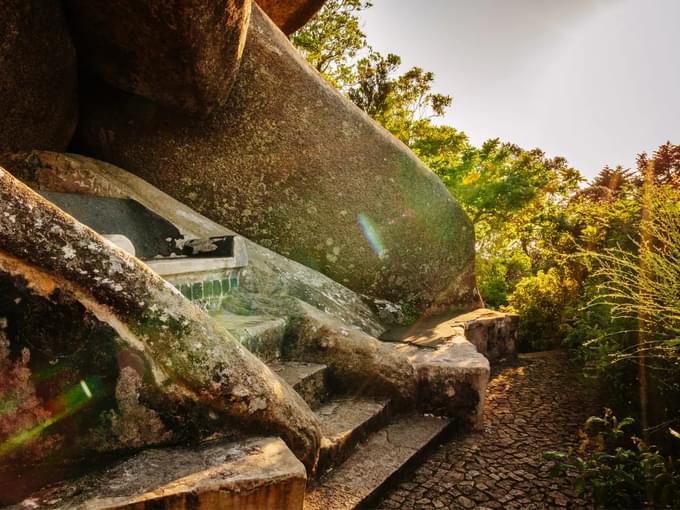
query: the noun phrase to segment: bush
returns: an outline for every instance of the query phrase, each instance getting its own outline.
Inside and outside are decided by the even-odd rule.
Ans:
[[[494,257],[487,260],[478,257],[477,266],[478,280],[480,293],[487,307],[496,309],[508,303],[508,297],[513,291],[518,282],[523,278],[531,274],[531,260],[523,251],[514,251],[506,255]]]
[[[655,434],[654,442],[665,448],[677,448],[677,444],[668,444],[667,436],[659,435],[656,425],[680,423],[680,290],[680,190],[668,186],[645,186],[639,239],[630,239],[629,246],[607,248],[598,252],[583,252],[593,269],[584,286],[586,292],[583,299],[588,305],[583,308],[568,341],[575,346],[580,344],[580,354],[613,395],[611,402],[619,412],[632,413],[639,416],[646,434]],[[635,391],[639,384],[642,391]]]
[[[546,452],[544,458],[558,462],[551,473],[555,476],[561,476],[568,472],[576,474],[576,488],[579,495],[587,497],[592,500],[597,508],[674,508],[680,496],[680,473],[670,457],[665,458],[660,454],[655,446],[648,445],[637,437],[628,434],[626,428],[634,424],[634,420],[629,418],[619,421],[610,410],[606,409],[603,417],[592,417],[587,420],[577,454],[572,448],[565,452]]]
[[[546,272],[540,271],[534,276],[523,278],[517,285],[514,291],[508,299],[509,305],[505,310],[520,314],[520,323],[518,335],[518,346],[521,351],[542,350],[558,347],[568,331],[566,320],[569,314],[569,310],[576,301],[579,291],[579,286],[575,279],[565,270],[560,271],[556,268],[552,268]]]

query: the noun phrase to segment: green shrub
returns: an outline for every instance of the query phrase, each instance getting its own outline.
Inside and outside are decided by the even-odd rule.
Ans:
[[[654,442],[662,447],[679,449],[676,444],[668,444],[667,436],[657,434],[658,424],[680,424],[680,190],[669,186],[647,185],[641,198],[643,204],[638,239],[629,239],[629,245],[623,248],[619,245],[594,252],[583,251],[593,270],[584,286],[583,306],[567,341],[573,346],[579,346],[581,356],[611,394],[609,402],[620,413],[637,415],[645,428],[645,434],[654,434]]]
[[[477,263],[477,270],[479,286],[479,290],[486,306],[495,309],[507,304],[509,295],[521,279],[531,274],[531,260],[524,252],[517,250],[504,255],[494,257],[487,260],[479,257]]]
[[[569,314],[569,310],[578,297],[579,286],[575,279],[566,271],[561,271],[556,268],[552,268],[546,272],[540,271],[534,276],[522,278],[508,300],[509,305],[505,310],[520,314],[520,322],[518,336],[518,346],[521,351],[542,350],[558,347],[568,331],[566,319]]]
[[[552,474],[557,477],[569,472],[576,475],[576,489],[579,494],[592,500],[597,508],[675,508],[680,497],[680,473],[670,457],[663,457],[654,446],[648,445],[637,437],[628,434],[626,428],[634,424],[634,420],[629,418],[619,421],[610,410],[606,409],[603,417],[592,417],[588,419],[581,435],[582,439],[577,452],[570,448],[566,453],[553,451],[543,454],[546,459],[556,461]]]

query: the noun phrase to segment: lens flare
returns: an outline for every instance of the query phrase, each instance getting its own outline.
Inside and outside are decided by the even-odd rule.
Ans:
[[[386,253],[386,249],[383,244],[382,240],[376,226],[370,218],[364,213],[360,213],[358,216],[358,222],[364,236],[374,252],[378,257],[383,258]]]
[[[90,389],[85,380],[80,380],[80,385],[84,393],[88,399],[92,399],[92,393]]]
[[[48,428],[61,420],[78,412],[93,396],[91,389],[85,380],[81,380],[79,384],[73,387],[63,394],[62,398],[66,405],[62,411],[51,417],[25,430],[19,432],[10,437],[0,445],[0,458],[14,450],[35,440]]]

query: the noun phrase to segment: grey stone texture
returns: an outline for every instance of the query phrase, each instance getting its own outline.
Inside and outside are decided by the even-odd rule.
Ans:
[[[319,462],[319,471],[322,472],[341,463],[350,455],[355,446],[377,430],[386,425],[390,418],[390,401],[386,399],[375,399],[360,397],[336,397],[317,409],[316,413],[319,419],[323,436]]]
[[[292,388],[296,390],[312,409],[317,409],[325,401],[329,398],[330,391],[329,389],[327,367],[321,364],[295,361],[281,361],[268,364],[270,368],[289,384]]]
[[[248,28],[251,0],[166,0],[150,2],[143,0],[108,0],[104,2],[93,2],[89,0],[66,0],[79,58],[84,66],[112,85],[172,108],[202,117],[224,103],[236,78]]]
[[[398,344],[397,352],[406,357],[416,371],[418,384],[418,404],[421,409],[438,416],[448,416],[458,418],[462,425],[480,428],[483,424],[483,404],[490,371],[489,361],[475,349],[476,348],[461,335],[441,340],[435,348],[424,348],[409,344]]]
[[[519,316],[515,314],[502,313],[481,308],[455,317],[452,321],[452,327],[458,326],[463,328],[465,337],[483,354],[491,361],[510,356],[516,355],[516,350],[519,321]]]
[[[429,313],[472,307],[477,301],[474,273],[474,234],[473,225],[436,175],[424,166],[411,151],[330,86],[302,58],[286,38],[257,6],[253,6],[249,33],[238,76],[227,103],[206,119],[192,119],[97,83],[83,84],[78,143],[82,150],[132,172],[211,219],[264,246],[320,272],[360,294],[407,303],[415,310]]]
[[[391,479],[399,476],[401,471],[408,468],[409,464],[417,462],[421,451],[426,450],[431,443],[436,443],[451,427],[449,420],[428,416],[413,415],[398,418],[360,444],[342,465],[322,476],[317,483],[311,483],[305,496],[304,510],[348,510],[356,508],[373,508],[375,497],[385,485],[389,485]]]
[[[41,149],[62,151],[69,144],[77,123],[76,70],[76,55],[59,0],[3,0],[0,4],[0,110],[2,121],[0,133],[0,151]]]
[[[251,352],[267,363],[271,363],[280,358],[286,329],[286,322],[285,318],[253,315],[236,315],[221,310],[213,313],[214,320],[222,327],[228,331]]]
[[[398,352],[395,345],[383,342],[343,323],[306,303],[298,301],[298,310],[292,315],[290,329],[293,333],[284,347],[283,354],[284,358],[301,360],[324,364],[328,367],[331,382],[338,390],[351,393],[360,390],[364,395],[379,396],[387,396],[407,404],[414,403],[417,390],[416,373],[406,356]]]

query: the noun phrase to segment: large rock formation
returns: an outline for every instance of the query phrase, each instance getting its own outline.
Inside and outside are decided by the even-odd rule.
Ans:
[[[89,0],[67,0],[71,20],[74,27],[79,58],[102,78],[116,87],[157,101],[164,105],[177,108],[190,113],[205,115],[226,100],[237,73],[249,21],[251,0],[193,0],[189,1],[169,0],[150,2],[142,0],[111,0],[104,2],[93,2]]]
[[[258,4],[270,18],[287,36],[300,28],[315,14],[320,10],[326,0],[290,0],[286,1],[276,0],[258,0]]]
[[[64,150],[69,143],[77,122],[76,75],[75,53],[58,0],[3,0],[0,4],[0,115],[2,122],[0,133],[0,152],[4,150],[35,149]]]
[[[105,388],[96,400],[102,415],[88,426],[73,433],[70,455],[86,453],[88,449],[116,450],[141,447],[190,435],[193,440],[217,430],[271,431],[281,435],[296,454],[309,468],[314,466],[320,443],[319,423],[301,397],[223,329],[138,260],[131,257],[73,219],[0,169],[0,274],[2,287],[0,354],[18,359],[0,359],[0,366],[7,370],[1,379],[4,385],[7,374],[18,381],[9,392],[27,395],[35,410],[0,428],[0,434],[11,433],[0,441],[0,462],[8,460],[7,454],[19,450],[46,428],[87,404],[98,386]],[[31,367],[31,355],[43,363],[44,371],[32,379],[22,374]],[[35,390],[25,386],[57,377],[62,370],[67,380]],[[80,399],[71,398],[71,385],[75,386]],[[40,459],[53,454],[48,444]]]
[[[0,164],[25,183],[37,190],[107,197],[129,198],[170,221],[187,237],[203,239],[234,234],[230,230],[200,215],[190,208],[165,194],[138,177],[116,166],[84,156],[43,151],[31,151],[22,153],[0,155]],[[285,297],[295,298],[310,304],[334,318],[376,337],[386,330],[372,309],[355,293],[327,277],[305,266],[273,252],[253,242],[245,240],[249,261],[240,278],[240,287],[246,296],[234,292],[230,297],[229,309],[248,315],[254,306],[264,312],[285,316],[298,307]]]
[[[471,222],[440,181],[408,149],[337,92],[306,64],[286,38],[258,7],[254,5],[248,40],[237,81],[226,105],[206,120],[183,118],[146,100],[91,82],[83,98],[79,142],[89,152],[132,171],[208,217],[277,252],[320,271],[353,290],[377,298],[411,304],[417,312],[469,306],[474,298],[474,235]]]

